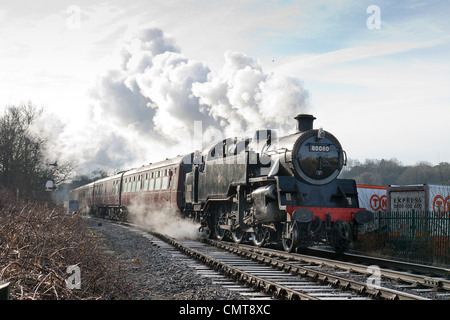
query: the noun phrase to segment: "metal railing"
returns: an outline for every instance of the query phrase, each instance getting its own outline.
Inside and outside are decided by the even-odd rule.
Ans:
[[[389,212],[380,212],[376,214],[373,230],[369,231],[360,230],[358,237],[361,243],[359,248],[369,251],[378,251],[381,253],[393,256],[417,263],[422,263],[450,266],[450,220],[449,213],[422,211],[413,211]]]

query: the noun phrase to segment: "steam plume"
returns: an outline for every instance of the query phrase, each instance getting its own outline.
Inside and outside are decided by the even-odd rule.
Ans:
[[[264,73],[262,67],[258,61],[242,53],[229,51],[224,54],[225,62],[222,70],[212,71],[204,63],[189,59],[182,54],[171,38],[166,36],[162,30],[154,28],[142,31],[135,39],[123,44],[120,53],[120,62],[118,68],[109,71],[98,80],[96,87],[92,91],[92,96],[97,101],[94,112],[98,120],[108,124],[107,134],[112,131],[118,136],[115,140],[123,144],[132,145],[129,156],[136,165],[194,151],[192,145],[194,121],[201,121],[205,134],[213,129],[222,133],[223,137],[234,136],[252,136],[254,130],[270,127],[291,133],[295,125],[292,119],[296,114],[307,111],[308,93],[299,79]],[[123,157],[119,157],[113,167],[117,168],[125,165]],[[102,146],[104,141],[113,142],[105,136],[100,136],[97,143]],[[109,146],[107,150],[118,150],[113,146]]]

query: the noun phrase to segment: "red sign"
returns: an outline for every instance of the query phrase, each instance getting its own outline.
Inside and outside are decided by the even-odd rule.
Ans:
[[[444,199],[442,195],[436,195],[433,201],[433,211],[436,213],[438,213],[437,216],[442,217],[446,216],[448,213],[450,209],[450,196],[448,196]]]
[[[45,187],[45,191],[51,191],[55,190],[54,185],[52,180],[48,180],[46,183]]]
[[[376,194],[373,194],[370,199],[370,205],[372,210],[375,211],[386,211],[387,207],[387,199],[386,195],[382,195],[381,197]]]

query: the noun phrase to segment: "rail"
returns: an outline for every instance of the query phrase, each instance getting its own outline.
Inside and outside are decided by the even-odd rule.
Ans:
[[[255,288],[261,288],[265,293],[270,293],[277,297],[292,300],[320,300],[316,298],[291,289],[285,286],[283,286],[267,279],[264,279],[229,265],[223,262],[203,254],[193,249],[183,245],[182,243],[170,237],[158,233],[152,232],[156,236],[177,248],[179,250],[198,260],[202,261],[217,270],[219,270],[229,277],[237,280],[245,282],[251,285]]]
[[[365,294],[371,297],[388,300],[428,300],[428,299],[415,295],[413,295],[403,292],[382,287],[373,287],[366,283],[354,281],[327,273],[322,272],[317,270],[313,270],[294,264],[289,261],[285,261],[256,252],[252,250],[248,250],[228,243],[211,240],[206,241],[210,244],[248,258],[255,259],[261,262],[289,272],[295,274],[312,279],[317,279],[323,283],[327,283],[335,287],[338,287],[356,292],[361,294]]]
[[[10,284],[11,283],[8,282],[0,284],[0,300],[9,300],[10,298],[10,293],[9,295],[10,289]]]
[[[310,254],[290,254],[277,250],[248,246],[240,244],[240,246],[250,251],[263,254],[305,263],[321,265],[325,265],[332,268],[350,271],[362,274],[368,274],[369,266],[375,265],[380,267],[380,275],[385,278],[431,288],[435,290],[450,290],[450,270],[431,266],[422,265],[407,263],[400,261],[390,260],[365,256],[348,254],[342,255],[337,255],[333,252],[328,252],[309,249]]]

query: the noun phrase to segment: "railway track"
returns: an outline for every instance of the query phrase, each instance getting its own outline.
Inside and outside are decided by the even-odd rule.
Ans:
[[[208,273],[212,270],[221,274],[229,279],[228,281],[224,280],[224,283],[235,290],[243,291],[243,294],[253,298],[263,298],[313,300],[355,299],[366,300],[366,296],[361,294],[343,291],[338,287],[334,287],[328,284],[300,277],[285,270],[279,270],[269,265],[261,264],[259,260],[250,259],[243,254],[243,251],[239,250],[241,254],[237,254],[236,249],[232,250],[223,250],[223,246],[212,246],[208,243],[204,243],[196,241],[179,240],[159,234],[155,235],[175,247],[180,251],[209,266]],[[231,285],[230,280],[235,283]]]
[[[373,299],[396,300],[428,300],[420,295],[407,293],[390,288],[381,287],[368,281],[357,281],[335,275],[337,271],[331,272],[322,271],[324,263],[319,264],[293,259],[291,255],[279,251],[210,240],[202,242],[197,241],[176,239],[149,230],[145,230],[184,254],[196,260],[202,264],[187,262],[190,266],[194,268],[203,276],[214,277],[214,282],[225,286],[230,290],[235,290],[252,299],[270,299],[329,300],[369,300]],[[164,243],[160,242],[155,245],[167,247]],[[365,266],[359,267],[368,270]]]
[[[151,233],[152,243],[167,250],[171,250],[173,255],[180,260],[184,260],[189,267],[194,268],[199,275],[212,278],[213,283],[221,285],[251,299],[290,299],[313,300],[370,300],[374,299],[389,300],[420,300],[437,299],[450,299],[449,291],[450,285],[448,279],[397,271],[393,270],[325,258],[298,254],[289,254],[282,251],[220,241],[208,240],[199,241],[176,239],[139,226],[126,224],[131,227],[147,234]]]
[[[310,254],[297,254],[287,255],[277,250],[265,249],[259,250],[259,248],[248,246],[248,250],[259,252],[270,255],[274,255],[298,261],[349,271],[363,275],[367,275],[375,270],[380,278],[388,280],[404,282],[403,288],[413,288],[413,290],[440,292],[442,297],[446,296],[450,299],[450,269],[438,267],[411,263],[348,253],[339,255],[333,252],[328,251],[309,249],[305,251]]]
[[[417,296],[434,300],[450,300],[450,282],[448,269],[438,268],[432,266],[416,265],[421,274],[416,272],[412,264],[383,259],[381,265],[385,264],[394,268],[410,270],[407,272],[384,268],[374,265],[369,265],[369,262],[374,262],[373,258],[369,257],[365,260],[363,256],[358,256],[359,263],[352,263],[345,261],[307,255],[286,253],[282,251],[246,245],[220,242],[207,240],[212,244],[231,251],[235,251],[279,268],[290,269],[307,277],[322,278],[334,285],[342,282],[342,286],[346,286],[346,280],[350,282],[349,287],[358,290],[362,290],[372,297],[385,299],[414,300],[421,300]],[[365,288],[359,288],[362,283]],[[311,271],[316,269],[321,271]],[[436,274],[443,276],[434,276]]]

